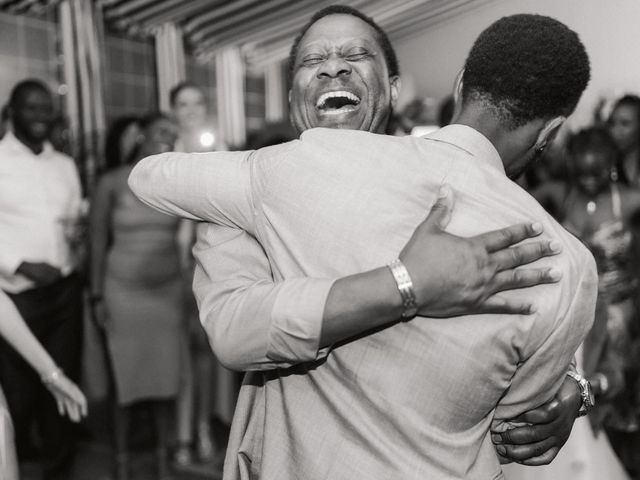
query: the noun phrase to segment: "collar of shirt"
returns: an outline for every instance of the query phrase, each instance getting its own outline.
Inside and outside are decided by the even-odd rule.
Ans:
[[[35,158],[41,158],[48,157],[51,153],[55,152],[50,142],[46,141],[43,144],[43,149],[40,154],[36,154],[28,147],[17,138],[12,131],[8,131],[5,135],[0,142],[7,147],[13,149],[19,150],[22,154],[29,155]]]
[[[500,171],[501,173],[506,174],[502,161],[498,152],[492,143],[482,134],[469,126],[457,124],[453,124],[444,127],[422,138],[449,143],[464,150],[475,157]]]

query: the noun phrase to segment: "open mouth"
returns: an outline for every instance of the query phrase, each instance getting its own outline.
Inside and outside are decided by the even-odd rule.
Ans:
[[[346,113],[356,110],[361,101],[357,95],[347,91],[335,91],[322,94],[318,99],[316,103],[316,108],[324,114],[329,114],[327,115]]]

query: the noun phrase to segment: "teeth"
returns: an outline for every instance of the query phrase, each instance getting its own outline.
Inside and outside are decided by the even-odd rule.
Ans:
[[[328,92],[321,95],[318,99],[316,105],[317,108],[321,108],[325,106],[326,100],[330,98],[343,97],[348,99],[356,104],[360,104],[360,98],[354,94],[350,92],[346,91],[335,91],[331,92]]]

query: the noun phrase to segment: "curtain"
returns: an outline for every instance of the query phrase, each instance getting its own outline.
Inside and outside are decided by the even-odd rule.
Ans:
[[[73,147],[73,154],[79,162],[86,188],[90,191],[95,179],[95,172],[100,165],[105,127],[105,118],[102,61],[104,57],[102,48],[103,42],[103,23],[100,9],[95,7],[95,3],[82,0],[63,0],[59,5],[60,24],[62,40],[62,50],[64,57],[64,79],[67,89],[65,100],[70,129],[74,138]]]
[[[160,110],[166,112],[170,110],[169,92],[174,86],[185,79],[185,61],[182,31],[172,23],[165,23],[154,29],[158,88],[158,103]]]
[[[244,99],[245,81],[245,65],[238,47],[226,47],[216,52],[216,77],[218,121],[223,142],[232,147],[242,146],[246,140],[246,120]]]
[[[283,67],[281,62],[273,62],[265,67],[265,113],[266,121],[272,123],[276,123],[284,120],[285,116],[284,101],[285,103],[285,85],[283,71]]]

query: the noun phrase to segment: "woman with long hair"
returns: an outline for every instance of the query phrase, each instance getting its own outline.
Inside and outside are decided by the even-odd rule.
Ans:
[[[176,127],[168,117],[162,114],[152,114],[141,119],[139,123],[141,139],[132,157],[133,162],[114,169],[104,174],[97,186],[91,212],[91,299],[95,320],[104,330],[115,383],[115,408],[114,415],[116,475],[119,480],[129,479],[128,435],[131,406],[144,401],[150,408],[155,422],[157,436],[156,465],[160,479],[168,476],[167,449],[168,422],[172,403],[178,393],[181,367],[180,334],[184,308],[183,291],[177,244],[178,220],[154,211],[137,200],[128,188],[127,179],[134,162],[147,156],[172,150],[176,137]]]
[[[633,95],[625,95],[617,101],[608,120],[608,129],[612,137],[621,153],[619,164],[617,167],[620,178],[627,181],[634,187],[640,187],[640,97]]]
[[[182,264],[185,269],[185,278],[190,279],[187,288],[187,316],[184,326],[184,368],[182,372],[182,384],[176,405],[176,425],[177,447],[174,454],[174,461],[177,466],[185,466],[194,462],[193,451],[199,461],[210,461],[222,450],[216,443],[210,427],[215,400],[212,388],[213,378],[218,386],[228,379],[227,384],[234,385],[233,375],[218,364],[213,356],[204,331],[200,325],[197,308],[191,289],[191,281],[193,277],[194,262],[190,252],[195,240],[195,225],[191,221],[183,220],[180,228],[181,252],[183,252]],[[203,89],[191,82],[183,82],[176,85],[170,92],[170,103],[178,128],[178,137],[174,150],[186,152],[201,152],[224,149],[220,142],[209,114],[207,100]],[[225,391],[234,390],[233,386],[226,385]]]

